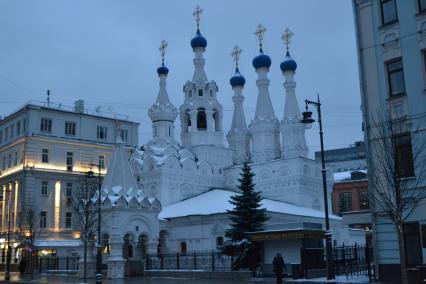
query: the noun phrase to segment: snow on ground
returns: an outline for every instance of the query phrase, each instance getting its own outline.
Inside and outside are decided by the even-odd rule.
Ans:
[[[330,282],[335,283],[333,282],[342,283],[369,283],[369,280],[367,275],[355,275],[345,276],[339,275],[338,277],[337,275],[335,280],[329,280],[328,281],[326,277],[315,278],[311,279],[296,279],[291,281],[294,282],[312,282],[316,283],[321,282],[325,283]]]

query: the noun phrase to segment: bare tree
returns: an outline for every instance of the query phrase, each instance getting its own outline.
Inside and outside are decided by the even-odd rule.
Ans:
[[[29,270],[31,274],[31,279],[35,278],[34,277],[34,269],[35,259],[37,248],[37,241],[39,236],[40,228],[40,221],[39,216],[34,210],[31,205],[31,202],[27,202],[20,211],[18,221],[19,231],[18,238],[21,244],[25,247],[28,252],[28,264]]]
[[[85,283],[87,280],[87,252],[89,243],[93,240],[94,235],[95,237],[96,221],[96,214],[97,210],[96,205],[93,201],[94,194],[96,191],[96,186],[93,182],[89,182],[87,178],[79,184],[78,190],[73,193],[72,207],[73,209],[73,225],[74,229],[80,233],[80,240],[83,244],[83,276]]]
[[[424,198],[425,166],[426,143],[425,139],[420,138],[418,131],[409,131],[406,124],[402,121],[388,120],[387,122],[381,123],[375,123],[374,129],[376,134],[373,140],[370,140],[369,153],[370,185],[371,189],[369,194],[372,212],[376,216],[389,220],[394,226],[397,233],[401,271],[401,280],[404,284],[408,283],[406,269],[406,253],[404,245],[403,224],[410,216]]]

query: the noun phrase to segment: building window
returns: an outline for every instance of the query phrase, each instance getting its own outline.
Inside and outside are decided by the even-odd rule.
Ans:
[[[76,123],[74,122],[65,122],[65,135],[70,136],[75,136],[76,130]]]
[[[411,141],[411,137],[409,133],[406,133],[401,135],[395,135],[393,138],[393,142],[395,150],[395,169],[400,177],[414,177],[414,165],[413,158]]]
[[[381,7],[382,25],[386,25],[397,21],[397,16],[396,1],[394,0],[381,0],[380,3]]]
[[[15,152],[14,159],[14,165],[15,167],[18,163],[18,152]]]
[[[97,139],[100,140],[106,140],[107,138],[107,127],[99,126],[97,126]]]
[[[48,181],[42,181],[41,186],[41,192],[42,196],[47,196],[48,194]]]
[[[198,96],[203,96],[203,91],[204,90],[200,89],[198,91]]]
[[[352,203],[351,192],[343,192],[339,194],[340,198],[340,213],[347,212],[352,210]]]
[[[422,248],[420,232],[420,227],[418,222],[409,222],[403,224],[403,235],[404,245],[406,253],[405,258],[406,256],[406,263],[407,267],[414,267],[418,266],[422,264]]]
[[[21,131],[21,123],[19,120],[16,125],[16,136],[20,135]]]
[[[9,131],[8,127],[5,128],[4,136],[4,140],[7,141],[9,139],[8,135],[8,131]]]
[[[22,149],[21,152],[21,158],[20,163],[24,163],[24,159],[25,155],[24,149]]]
[[[23,129],[23,134],[25,134],[26,130],[26,119],[25,117],[22,121]]]
[[[49,163],[49,150],[47,149],[42,149],[42,163]]]
[[[422,224],[421,227],[422,241],[423,249],[426,249],[426,224]]]
[[[8,157],[8,167],[9,169],[12,165],[12,154],[9,154]]]
[[[71,182],[67,182],[66,185],[66,196],[67,198],[71,198],[72,196],[72,191],[73,183]]]
[[[0,130],[0,143],[4,142],[3,141],[3,130]]]
[[[216,246],[219,247],[223,245],[224,243],[224,238],[221,236],[220,236],[216,238]]]
[[[3,170],[4,171],[6,167],[6,157],[3,157],[2,171]]]
[[[98,162],[101,169],[105,169],[105,156],[103,155],[99,155],[99,157]]]
[[[369,209],[369,204],[368,191],[361,191],[363,192],[359,192],[359,200],[360,204],[359,206],[361,210],[364,210]]]
[[[14,135],[14,125],[13,123],[10,127],[10,138],[12,139]]]
[[[200,130],[206,130],[207,128],[207,122],[205,110],[204,108],[199,108],[197,114],[197,129]]]
[[[50,133],[52,129],[52,120],[47,118],[43,118],[41,119],[40,130],[42,132],[46,132]]]
[[[426,0],[418,0],[418,5],[419,13],[426,12]]]
[[[47,226],[47,212],[45,211],[41,211],[40,214],[40,228],[46,228]]]
[[[124,129],[121,129],[120,131],[120,135],[123,142],[128,142],[128,130]]]
[[[67,152],[66,161],[66,165],[67,171],[72,171],[73,169],[73,152]]]
[[[405,93],[405,88],[404,75],[403,68],[402,59],[397,59],[397,60],[387,63],[387,68],[388,82],[389,92],[390,96],[400,95]]]
[[[180,254],[185,255],[187,251],[187,245],[185,241],[181,241],[183,242],[180,242]]]
[[[70,212],[66,212],[65,221],[65,228],[70,229],[72,224],[72,213]]]
[[[192,91],[190,89],[189,93],[189,97],[192,97]]]

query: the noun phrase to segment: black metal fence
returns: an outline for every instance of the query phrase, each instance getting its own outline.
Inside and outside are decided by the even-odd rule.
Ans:
[[[42,273],[50,271],[62,271],[66,272],[73,271],[78,271],[79,261],[79,257],[77,256],[69,256],[65,257],[38,257],[36,261],[36,266],[39,272]]]
[[[357,244],[349,246],[343,244],[342,246],[337,246],[333,247],[333,257],[335,273],[337,275],[344,275],[348,276],[359,275],[367,275],[371,279],[374,274],[373,254],[373,250],[372,246],[358,245]],[[325,248],[307,248],[301,247],[301,269],[302,273],[306,278],[322,276],[326,275],[326,253]]]
[[[178,252],[174,252],[159,254],[146,254],[146,270],[191,270],[214,271],[232,271],[232,264],[234,261],[234,257],[221,254],[216,251],[194,251],[192,252],[188,252],[184,254]]]

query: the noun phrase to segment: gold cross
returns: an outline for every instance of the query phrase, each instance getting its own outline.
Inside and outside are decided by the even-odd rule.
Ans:
[[[266,31],[266,28],[261,24],[259,24],[254,34],[257,36],[259,43],[259,47],[262,48],[263,40],[264,35]]]
[[[166,51],[166,49],[168,45],[168,43],[163,39],[160,44],[159,49],[162,62],[163,65],[164,63],[164,58]]]
[[[197,30],[199,27],[200,17],[203,11],[203,9],[199,8],[201,7],[197,5],[193,13],[194,18],[195,16],[197,26]]]
[[[286,28],[281,38],[283,40],[287,50],[289,49],[289,45],[294,34],[289,28]]]
[[[240,48],[236,45],[233,49],[231,55],[233,58],[235,62],[236,66],[237,67],[238,67],[238,63],[240,56],[241,52],[242,54],[242,49]]]

